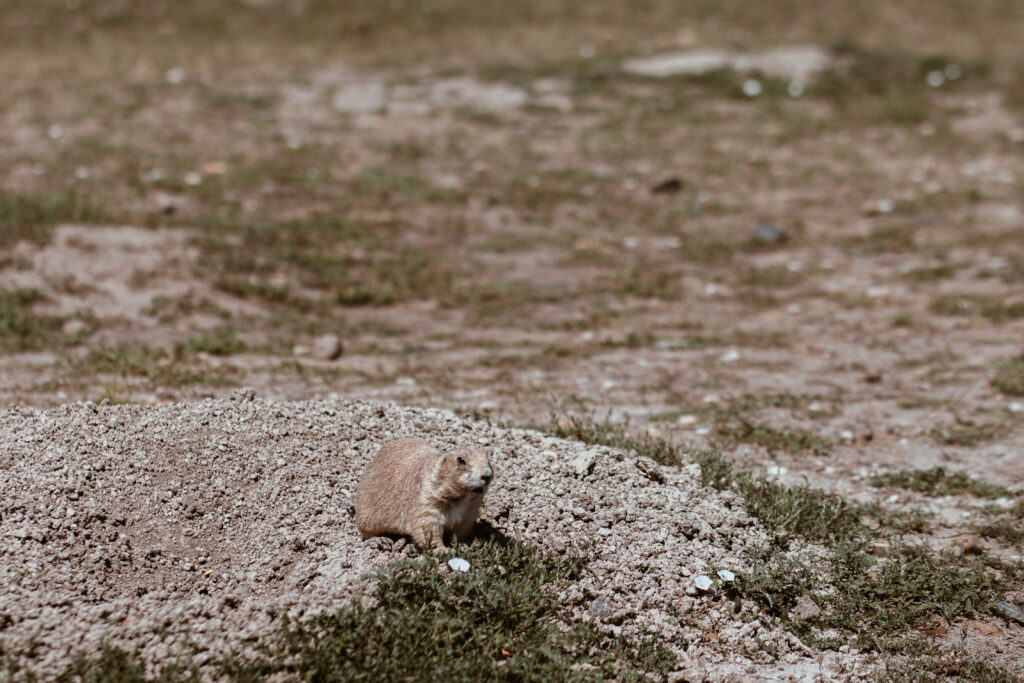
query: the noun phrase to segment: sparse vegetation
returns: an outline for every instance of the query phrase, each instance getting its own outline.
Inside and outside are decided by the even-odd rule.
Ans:
[[[932,534],[950,510],[1013,494],[1021,481],[990,483],[934,465],[907,424],[926,425],[923,439],[969,465],[980,446],[1019,440],[1024,355],[993,363],[981,346],[1010,356],[1024,317],[1024,239],[1019,224],[1024,71],[1019,55],[1024,16],[1012,0],[721,3],[645,0],[636,3],[464,0],[247,2],[7,0],[0,9],[0,59],[16,77],[0,84],[7,108],[0,157],[0,357],[5,395],[6,402],[53,405],[86,398],[120,401],[195,398],[238,384],[287,387],[287,396],[340,394],[452,407],[524,424],[544,419],[548,397],[574,393],[609,419],[556,416],[549,433],[633,451],[670,466],[699,462],[704,483],[739,493],[786,560],[759,559],[740,596],[781,621],[817,575],[848,582],[850,594],[872,606],[884,595],[908,621],[971,611],[944,588],[946,580],[979,586],[971,563],[949,558],[959,575],[942,575],[924,558],[929,579],[857,575],[879,569],[863,551],[869,542]],[[678,50],[718,48],[755,60],[758,50],[805,43],[821,46],[827,58],[819,71],[784,76],[760,67],[654,77],[628,73],[624,60]],[[811,485],[757,477],[767,458],[817,482],[846,475],[891,446],[905,456],[854,503]],[[838,641],[880,651],[915,649],[923,636],[901,642],[881,614],[826,595]],[[894,659],[880,678],[1007,680],[1005,671],[965,655],[950,654],[909,663]],[[1020,512],[1000,502],[954,526],[1020,548]],[[134,656],[106,646],[72,675],[87,681],[141,676]],[[296,623],[277,651],[334,665],[339,633],[320,647]],[[304,354],[313,336],[344,335],[345,357],[330,365]],[[835,555],[810,568],[788,554],[795,538],[825,546]],[[882,503],[895,487],[929,496],[927,511]],[[535,663],[546,674],[586,677],[560,668],[568,652],[556,648]],[[326,631],[371,622],[374,611],[323,619]],[[63,271],[124,256],[89,281]],[[751,231],[762,222],[785,227],[786,239],[760,239]],[[401,571],[424,592],[435,577],[410,564]],[[938,595],[930,613],[911,598],[927,588]],[[609,677],[629,674],[580,649]],[[123,293],[110,272],[136,272]],[[890,560],[905,568],[914,551],[899,549]],[[788,624],[817,648],[807,635],[825,626]],[[884,635],[871,645],[861,631],[872,625]],[[64,240],[61,224],[88,225]],[[298,668],[284,673],[316,679],[316,671]],[[974,387],[992,387],[982,406]]]
[[[941,466],[925,470],[901,471],[880,474],[872,478],[872,485],[904,488],[919,492],[929,496],[942,496],[966,494],[981,498],[998,498],[1012,495],[1005,487],[993,484],[971,477],[963,471],[951,472]]]
[[[936,314],[946,316],[976,316],[984,318],[993,323],[1003,323],[1019,319],[1024,317],[1024,301],[1007,300],[1007,298],[976,294],[947,294],[934,298],[929,309]]]
[[[266,680],[268,676],[286,676],[318,681],[337,681],[371,678],[376,680],[479,679],[510,681],[593,680],[661,680],[675,663],[675,658],[652,638],[635,641],[603,634],[588,624],[566,625],[556,592],[580,575],[586,558],[574,554],[558,560],[516,540],[495,539],[460,548],[458,553],[470,562],[473,571],[452,574],[432,556],[398,560],[378,571],[367,607],[360,598],[336,611],[319,614],[307,620],[282,620],[278,635],[254,657],[230,656],[216,665],[223,676],[236,681]],[[96,657],[81,656],[61,679],[86,681],[147,680],[136,657],[106,645]],[[197,680],[195,670],[176,664],[163,670],[157,680]]]
[[[102,213],[83,195],[74,191],[62,191],[39,194],[14,194],[0,190],[0,248],[10,247],[20,239],[38,243],[47,241],[50,235],[49,228],[58,223],[93,223],[105,220],[106,216]]]
[[[236,337],[233,330],[229,328],[222,328],[212,335],[191,338],[176,348],[176,356],[187,356],[202,353],[219,356],[228,356],[245,352],[247,347],[244,342]]]
[[[718,432],[721,437],[731,441],[749,443],[763,447],[769,453],[783,452],[797,454],[827,455],[831,445],[829,440],[804,430],[776,427],[762,423],[754,423],[742,418],[734,423],[720,426]]]
[[[38,290],[21,288],[10,290],[0,289],[0,353],[16,352],[37,349],[57,338],[61,319],[51,316],[43,316],[32,313],[31,307],[47,298]]]
[[[1007,396],[1018,397],[1024,397],[1024,355],[1015,358],[997,367],[995,375],[991,381],[992,386]]]
[[[990,441],[1006,433],[1007,427],[1004,423],[984,421],[978,421],[961,417],[956,417],[953,424],[936,427],[932,432],[932,436],[941,443],[948,446],[971,447]]]

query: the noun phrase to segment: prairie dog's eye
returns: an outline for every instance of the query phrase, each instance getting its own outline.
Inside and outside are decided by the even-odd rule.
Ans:
[[[462,465],[466,464],[465,458],[459,455],[456,459],[458,464]]]

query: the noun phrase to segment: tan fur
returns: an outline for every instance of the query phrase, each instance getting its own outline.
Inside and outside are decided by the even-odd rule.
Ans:
[[[486,492],[494,474],[486,452],[475,449],[460,449],[443,454],[420,439],[401,439],[385,444],[370,464],[359,483],[356,496],[356,524],[363,538],[394,534],[410,536],[418,548],[443,549],[445,534],[450,533],[462,540],[466,540],[477,518]]]

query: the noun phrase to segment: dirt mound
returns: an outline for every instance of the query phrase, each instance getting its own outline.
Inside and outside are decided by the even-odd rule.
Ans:
[[[103,640],[140,652],[150,665],[183,652],[202,665],[233,648],[268,636],[282,610],[298,617],[342,604],[357,592],[361,576],[394,558],[360,540],[349,512],[349,500],[361,472],[383,442],[401,436],[421,437],[441,448],[483,444],[493,449],[498,475],[482,513],[482,524],[555,552],[592,540],[595,554],[586,577],[560,597],[580,619],[590,611],[627,634],[659,632],[675,645],[684,668],[747,671],[754,661],[701,645],[707,632],[724,642],[772,641],[781,655],[771,668],[781,675],[812,675],[818,669],[795,639],[756,621],[744,624],[719,613],[711,604],[681,619],[700,599],[694,579],[718,569],[744,569],[744,548],[765,543],[765,536],[731,493],[701,488],[697,468],[671,469],[613,449],[562,440],[531,431],[503,429],[463,419],[450,412],[341,400],[279,403],[261,400],[245,389],[229,399],[160,406],[67,405],[51,411],[11,408],[0,412],[0,548],[0,649],[30,669],[47,676],[63,670],[76,650],[95,650]]]

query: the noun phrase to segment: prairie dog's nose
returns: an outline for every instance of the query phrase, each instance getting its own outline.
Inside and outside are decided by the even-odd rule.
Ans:
[[[492,478],[492,472],[490,469],[486,469],[481,473],[481,478],[485,484],[489,483]]]

